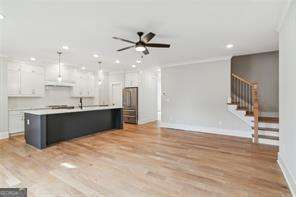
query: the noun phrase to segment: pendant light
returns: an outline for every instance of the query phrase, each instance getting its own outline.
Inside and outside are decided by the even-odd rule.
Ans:
[[[59,62],[58,66],[58,70],[59,72],[57,80],[58,78],[58,82],[62,82],[61,68],[61,64],[60,60],[62,53],[62,51],[57,51],[58,57],[58,64]]]
[[[103,63],[101,62],[97,62],[99,63],[98,68],[98,85],[101,85],[103,81],[104,77],[104,75],[101,64]]]

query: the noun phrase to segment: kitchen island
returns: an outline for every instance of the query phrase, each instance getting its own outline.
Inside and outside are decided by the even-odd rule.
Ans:
[[[55,109],[35,110],[25,111],[25,137],[26,143],[31,145],[39,149],[43,149],[50,145],[58,142],[67,140],[107,130],[122,129],[123,127],[122,108],[112,107],[86,107],[82,109],[78,108],[70,109]]]

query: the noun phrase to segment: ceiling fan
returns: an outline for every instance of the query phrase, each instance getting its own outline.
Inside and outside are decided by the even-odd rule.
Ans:
[[[121,51],[129,49],[134,47],[136,51],[142,52],[146,55],[149,54],[148,47],[163,48],[169,48],[170,46],[170,44],[154,43],[149,43],[150,40],[154,38],[155,34],[151,32],[146,34],[145,36],[143,32],[137,32],[137,33],[139,37],[139,41],[136,42],[121,38],[117,37],[111,37],[114,39],[120,40],[125,42],[133,44],[134,45],[130,46],[118,50],[116,51]]]

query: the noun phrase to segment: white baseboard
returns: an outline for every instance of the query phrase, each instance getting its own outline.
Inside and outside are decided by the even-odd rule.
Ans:
[[[147,120],[143,119],[145,120],[138,120],[138,124],[140,125],[145,124],[152,122],[157,121],[157,119],[145,119]]]
[[[182,124],[166,123],[162,122],[158,125],[161,127],[166,128],[178,129],[180,130],[191,131],[208,133],[225,135],[241,137],[248,138],[252,138],[252,132],[251,130],[247,131],[249,130],[244,131],[219,128],[212,127],[196,126]]]
[[[286,181],[288,185],[293,197],[296,197],[296,177],[293,177],[292,173],[291,172],[287,167],[283,158],[280,153],[280,151],[278,155],[278,159],[277,161],[284,175]]]
[[[9,136],[9,134],[4,132],[1,132],[0,135],[0,139],[7,139]]]

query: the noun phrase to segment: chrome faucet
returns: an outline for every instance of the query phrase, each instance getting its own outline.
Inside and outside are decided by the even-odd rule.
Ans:
[[[83,99],[84,98],[80,97],[80,106],[79,104],[80,109],[83,109]]]

